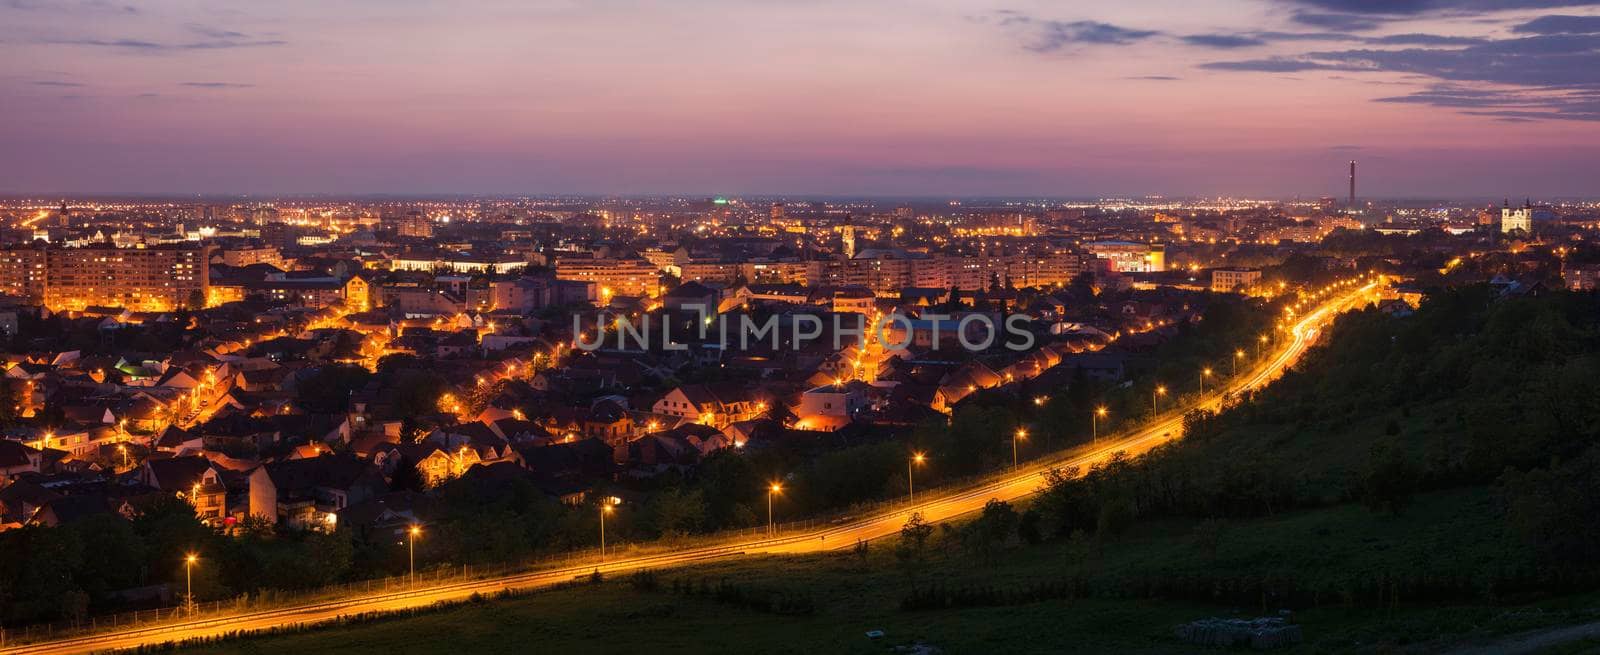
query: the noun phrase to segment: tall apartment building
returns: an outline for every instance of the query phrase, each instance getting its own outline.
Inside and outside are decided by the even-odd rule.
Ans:
[[[30,246],[0,250],[0,290],[38,302],[53,310],[81,310],[90,306],[121,307],[136,311],[164,311],[204,305],[209,285],[209,246],[176,244],[136,248],[119,248],[107,245],[69,248],[38,248]]]
[[[810,261],[805,281],[814,286],[864,286],[883,296],[896,296],[906,287],[939,288],[986,289],[995,283],[1017,287],[1046,287],[1066,284],[1083,269],[1081,256],[1068,252],[1032,253],[1008,253],[996,255],[966,256],[939,254],[906,253],[890,250],[868,250],[853,259]]]
[[[431,238],[434,234],[434,228],[433,221],[419,210],[414,210],[401,214],[385,214],[380,219],[380,226],[394,230],[398,237]]]
[[[809,262],[796,260],[792,261],[758,261],[745,261],[741,266],[741,274],[750,284],[806,284],[808,280]]]
[[[654,297],[659,295],[659,270],[657,266],[642,259],[633,258],[628,259],[570,258],[563,257],[556,260],[555,271],[558,280],[594,283],[599,296],[605,301],[614,296]]]
[[[42,301],[45,286],[47,253],[46,249],[27,245],[0,250],[0,294],[27,299],[32,302]]]
[[[683,264],[678,268],[681,272],[680,277],[684,282],[691,281],[731,283],[743,274],[743,265],[739,262],[692,261]]]
[[[168,311],[184,307],[203,307],[209,281],[208,247],[184,244],[141,248],[92,247],[49,250],[44,304],[53,309],[81,309],[88,306],[121,307],[137,311]]]

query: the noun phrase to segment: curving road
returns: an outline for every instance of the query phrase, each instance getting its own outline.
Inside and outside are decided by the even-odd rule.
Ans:
[[[978,511],[991,499],[1016,500],[1037,492],[1046,471],[1071,466],[1086,468],[1118,452],[1137,455],[1180,435],[1182,412],[1173,412],[1134,432],[1028,464],[1018,470],[963,489],[945,491],[930,489],[917,503],[800,534],[713,546],[699,546],[653,555],[620,558],[608,562],[451,583],[408,591],[372,593],[284,608],[131,629],[0,649],[0,655],[51,655],[105,651],[202,637],[329,621],[344,615],[407,609],[511,589],[525,589],[552,585],[595,572],[614,573],[687,564],[698,561],[752,553],[800,553],[852,547],[856,543],[896,534],[912,511],[935,523]],[[1268,361],[1185,409],[1216,409],[1230,396],[1266,385],[1295,363],[1318,337],[1321,326],[1336,314],[1365,299],[1378,285],[1372,283],[1335,295],[1289,327],[1290,341]]]

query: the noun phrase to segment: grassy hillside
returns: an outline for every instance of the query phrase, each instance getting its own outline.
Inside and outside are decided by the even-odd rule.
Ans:
[[[1272,576],[1306,570],[1335,582],[1346,572],[1493,566],[1518,552],[1503,533],[1484,533],[1482,516],[1492,502],[1482,491],[1432,492],[1416,498],[1405,516],[1373,517],[1367,508],[1348,505],[1228,523],[1215,533],[1195,520],[1148,521],[1103,544],[1088,539],[1008,548],[990,558],[970,552],[936,532],[925,560],[913,566],[896,556],[894,544],[875,545],[864,557],[852,552],[789,558],[756,558],[653,573],[653,586],[629,578],[471,605],[430,614],[292,635],[220,643],[193,652],[444,653],[500,649],[506,644],[526,644],[547,652],[880,653],[885,645],[927,642],[949,653],[1103,651],[1173,653],[1194,651],[1172,637],[1173,625],[1207,616],[1262,616],[1262,603],[1150,598],[1138,593],[1139,581],[1151,577]],[[1585,618],[1593,598],[1476,600],[1463,602],[1420,602],[1398,595],[1391,604],[1348,604],[1337,598],[1294,612],[1306,635],[1305,652],[1337,652],[1408,645],[1422,647]],[[902,610],[902,602],[918,589],[988,590],[1019,595],[1046,582],[1078,580],[1083,590],[1070,597],[926,610]],[[715,589],[725,582],[761,603],[775,597],[808,599],[811,611],[787,614],[717,598]],[[866,630],[885,630],[882,643],[866,639]],[[1281,606],[1266,598],[1267,615]]]

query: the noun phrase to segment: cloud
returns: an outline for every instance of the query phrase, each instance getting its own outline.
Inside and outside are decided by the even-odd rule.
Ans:
[[[1072,22],[1047,21],[1038,24],[1037,40],[1025,47],[1036,52],[1053,52],[1070,45],[1082,44],[1097,45],[1123,45],[1146,39],[1161,34],[1157,31],[1131,29],[1093,21],[1076,21]]]
[[[182,86],[195,88],[216,89],[227,89],[250,88],[255,86],[254,84],[229,82],[207,81],[208,82],[191,81],[179,83]]]
[[[1430,35],[1399,35],[1388,42],[1413,42],[1441,46],[1394,49],[1368,48],[1310,52],[1298,55],[1204,63],[1200,67],[1211,70],[1275,73],[1317,70],[1403,74],[1434,80],[1432,85],[1410,93],[1376,98],[1378,102],[1421,105],[1450,109],[1495,119],[1600,121],[1600,33],[1588,34],[1558,33],[1495,40],[1483,39],[1468,41],[1435,38]]]
[[[176,43],[168,43],[129,38],[109,39],[80,38],[82,39],[49,39],[41,42],[50,45],[67,45],[113,49],[131,52],[157,53],[168,52],[267,47],[286,45],[288,41],[278,40],[256,40],[222,39]]]
[[[187,30],[203,38],[190,41],[170,42],[131,38],[104,39],[91,37],[48,39],[38,42],[53,45],[69,45],[113,49],[131,52],[156,53],[168,52],[268,47],[286,45],[287,41],[274,38],[260,38],[238,31],[223,29],[197,23],[184,25]]]
[[[1302,55],[1238,61],[1211,62],[1201,65],[1205,69],[1270,72],[1284,72],[1322,69],[1420,74],[1435,79],[1459,82],[1477,82],[1536,87],[1560,87],[1578,85],[1600,85],[1600,35],[1545,35],[1521,38],[1485,41],[1459,48],[1360,49],[1306,53]]]
[[[1358,145],[1335,145],[1328,148],[1329,150],[1334,151],[1346,152],[1349,151],[1358,151],[1363,149],[1363,147]]]
[[[1256,72],[1271,72],[1275,73],[1330,69],[1335,70],[1342,69],[1337,66],[1324,62],[1301,58],[1289,57],[1270,57],[1261,59],[1230,61],[1207,62],[1199,65],[1200,68],[1214,70]],[[1347,68],[1343,70],[1355,70]]]
[[[1325,29],[1345,31],[1368,31],[1378,28],[1382,23],[1378,20],[1368,16],[1344,14],[1313,12],[1298,10],[1291,14],[1291,21],[1304,25]]]
[[[1174,81],[1181,80],[1181,77],[1166,75],[1147,75],[1143,76],[1130,76],[1122,79],[1134,80],[1155,81]]]
[[[1340,32],[1292,32],[1270,31],[1258,31],[1247,33],[1257,38],[1269,41],[1362,41],[1366,37]]]
[[[1316,41],[1357,43],[1375,45],[1425,45],[1432,46],[1475,45],[1490,42],[1486,38],[1413,33],[1369,37],[1340,32],[1293,32],[1253,31],[1234,35],[1218,34],[1184,37],[1184,41],[1193,45],[1217,47],[1241,47],[1245,45],[1258,45],[1273,42],[1311,42]]]
[[[1323,11],[1350,15],[1408,16],[1437,12],[1447,12],[1457,14],[1476,14],[1500,11],[1542,9],[1564,7],[1600,5],[1600,0],[1285,0],[1286,3]]]
[[[191,23],[185,26],[190,31],[205,37],[213,39],[231,40],[234,39],[244,39],[248,36],[243,33],[235,31],[221,29],[197,23]]]
[[[1187,44],[1204,47],[1227,49],[1258,46],[1263,45],[1267,42],[1259,37],[1234,34],[1199,34],[1179,37],[1181,41]]]
[[[1401,96],[1378,98],[1378,102],[1414,104],[1461,109],[1465,114],[1495,118],[1505,122],[1524,122],[1549,119],[1600,121],[1600,89],[1529,89],[1511,90],[1489,89],[1458,85],[1440,84],[1424,90]]]
[[[1040,53],[1056,52],[1075,45],[1126,45],[1160,35],[1159,31],[1127,28],[1101,22],[1084,20],[1074,21],[1042,20],[1013,10],[1001,10],[993,13],[998,25],[1021,31],[1024,36],[1023,48]],[[987,22],[987,18],[980,18],[978,22]]]
[[[1547,15],[1512,27],[1512,32],[1523,33],[1548,34],[1581,34],[1600,33],[1600,16]]]
[[[1473,45],[1487,43],[1487,39],[1476,37],[1450,36],[1419,33],[1408,33],[1369,38],[1362,41],[1370,44],[1383,45],[1427,45],[1434,46]]]
[[[39,86],[60,87],[73,87],[73,88],[86,86],[85,84],[76,82],[49,80],[32,81],[32,84]]]
[[[1506,11],[1547,9],[1569,7],[1600,6],[1600,0],[1273,0],[1279,4],[1291,6],[1290,20],[1295,23],[1329,30],[1359,32],[1374,30],[1394,21],[1403,21],[1429,17],[1467,18]]]
[[[0,9],[7,9],[23,11],[48,11],[60,13],[104,13],[111,12],[125,14],[137,14],[141,11],[133,5],[112,3],[105,0],[80,0],[75,2],[70,0],[0,0]]]

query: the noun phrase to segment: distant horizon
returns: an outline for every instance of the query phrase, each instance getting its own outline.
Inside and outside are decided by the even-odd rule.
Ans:
[[[1329,195],[1179,195],[1175,194],[1037,195],[916,195],[866,194],[694,192],[642,193],[563,193],[559,192],[481,193],[456,192],[418,193],[311,192],[303,193],[159,192],[39,192],[0,192],[0,202],[99,200],[218,202],[321,201],[500,201],[533,200],[544,201],[677,200],[692,201],[722,198],[730,201],[795,202],[887,202],[932,204],[963,203],[1091,203],[1121,200],[1135,202],[1230,200],[1269,202],[1314,202],[1329,198],[1344,203],[1345,197]],[[1416,195],[1357,197],[1357,203],[1484,203],[1520,205],[1526,202],[1600,202],[1600,191],[1593,195],[1518,195],[1444,196]]]

